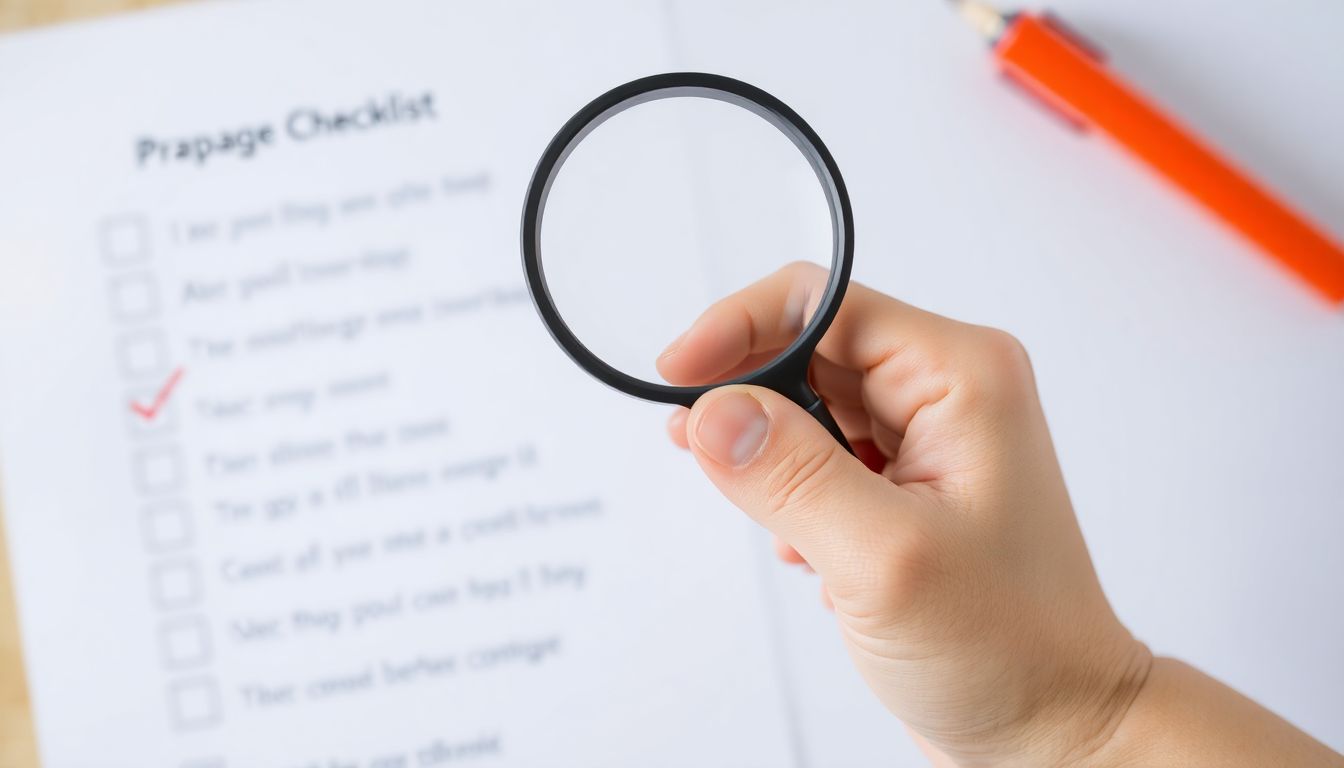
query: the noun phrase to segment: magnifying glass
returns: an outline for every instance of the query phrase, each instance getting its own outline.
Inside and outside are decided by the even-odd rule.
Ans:
[[[846,189],[835,161],[815,131],[792,109],[765,91],[738,80],[705,73],[667,73],[635,80],[600,95],[567,121],[545,149],[528,187],[521,228],[523,263],[532,300],[552,337],[579,366],[606,385],[641,399],[689,407],[710,389],[728,384],[752,384],[776,390],[810,412],[844,447],[849,445],[808,378],[812,354],[837,313],[852,271],[854,219]],[[829,270],[824,293],[809,317],[800,318],[786,343],[754,369],[720,381],[669,384],[658,371],[659,354],[715,302],[755,284],[795,262],[813,262]]]

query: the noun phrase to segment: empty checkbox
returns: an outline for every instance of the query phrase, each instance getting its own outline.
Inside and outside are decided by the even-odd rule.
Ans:
[[[193,533],[192,521],[186,503],[181,501],[170,501],[157,504],[149,505],[142,510],[141,517],[142,533],[146,549],[152,553],[164,553],[182,549],[192,543]]]
[[[105,264],[116,267],[125,266],[146,262],[150,256],[150,240],[148,226],[144,218],[138,215],[126,215],[110,218],[104,221],[100,228],[100,245]]]
[[[151,568],[151,594],[157,606],[163,609],[170,610],[185,608],[195,605],[200,599],[202,590],[199,570],[194,562],[185,560],[160,563]]]
[[[143,331],[123,335],[117,343],[118,360],[124,375],[133,378],[142,378],[148,376],[159,376],[165,373],[168,361],[167,346],[163,334],[157,331]]]
[[[141,272],[114,277],[109,280],[108,287],[112,318],[122,322],[135,322],[147,320],[157,316],[159,309],[159,301],[157,281],[150,273]]]
[[[180,451],[174,446],[159,446],[138,450],[134,455],[134,475],[138,489],[142,494],[149,495],[161,494],[177,490],[183,483],[183,459]]]
[[[187,617],[164,622],[159,629],[159,643],[163,664],[169,669],[182,669],[205,664],[210,660],[211,646],[208,625],[202,617]]]
[[[195,730],[217,725],[221,717],[221,703],[218,685],[213,678],[203,677],[179,681],[171,684],[168,691],[170,719],[174,727],[179,730]]]

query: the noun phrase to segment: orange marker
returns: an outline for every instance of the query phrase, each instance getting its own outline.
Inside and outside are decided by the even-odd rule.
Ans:
[[[996,58],[1007,74],[1082,128],[1095,128],[1107,134],[1321,292],[1332,304],[1344,303],[1344,248],[1198,139],[1106,69],[1098,52],[1051,15],[1018,14],[1004,15],[976,0],[954,0],[960,12],[992,42]]]

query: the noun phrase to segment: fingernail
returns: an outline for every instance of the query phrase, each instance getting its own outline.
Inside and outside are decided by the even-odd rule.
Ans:
[[[658,357],[659,360],[670,356],[676,353],[689,333],[688,329],[671,342],[662,352]]]
[[[715,399],[700,416],[695,427],[695,439],[698,446],[715,461],[728,466],[739,467],[748,463],[759,454],[765,442],[769,429],[769,418],[759,401],[747,394],[740,392],[731,392]]]

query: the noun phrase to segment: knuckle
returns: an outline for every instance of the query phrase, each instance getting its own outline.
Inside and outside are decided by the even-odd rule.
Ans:
[[[1031,363],[1026,349],[1022,342],[1010,333],[996,329],[986,329],[984,344],[986,352],[994,367],[1014,376],[1030,375]]]
[[[977,399],[1004,399],[1013,400],[1034,390],[1034,376],[1029,355],[1021,341],[1011,334],[1001,330],[990,328],[982,328],[976,330],[976,341],[973,349],[974,363],[969,367],[973,374],[967,383]]]

